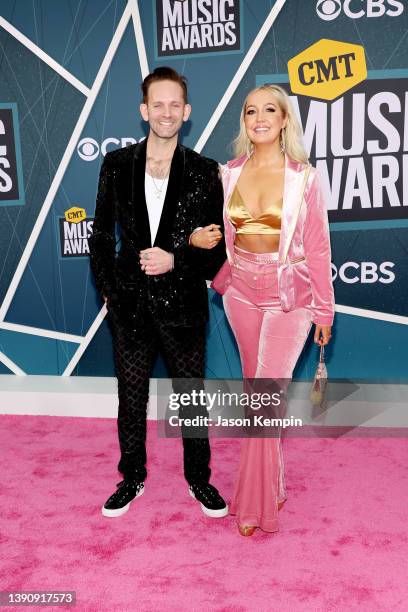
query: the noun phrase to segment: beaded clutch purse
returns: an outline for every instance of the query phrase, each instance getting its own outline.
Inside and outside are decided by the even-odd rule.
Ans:
[[[325,364],[324,353],[324,346],[320,346],[320,355],[313,382],[310,394],[310,400],[313,405],[320,405],[324,400],[327,387],[328,379],[328,374],[327,369]]]

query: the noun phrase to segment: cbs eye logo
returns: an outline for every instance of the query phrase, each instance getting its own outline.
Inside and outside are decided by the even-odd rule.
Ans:
[[[137,143],[138,141],[133,137],[124,137],[120,138],[110,137],[104,139],[100,145],[94,138],[86,137],[80,140],[77,146],[77,152],[80,158],[85,161],[90,162],[96,159],[100,153],[104,156],[110,151],[119,148],[123,148]],[[143,141],[145,137],[141,137],[138,142]]]
[[[84,138],[77,144],[77,150],[78,154],[83,160],[88,161],[92,161],[96,159],[100,153],[100,149],[98,144],[95,139],[89,138]]]
[[[316,11],[319,17],[326,21],[330,21],[336,19],[340,13],[342,9],[342,5],[340,0],[318,0],[316,7]]]
[[[371,18],[380,18],[384,16],[393,17],[399,17],[404,11],[404,3],[400,0],[318,0],[316,6],[317,15],[323,20],[327,21],[331,21],[337,18],[342,10],[345,16],[352,19],[359,19],[364,17]]]

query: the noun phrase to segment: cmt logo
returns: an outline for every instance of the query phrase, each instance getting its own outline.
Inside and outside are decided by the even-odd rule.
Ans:
[[[369,18],[382,17],[385,15],[391,17],[398,17],[404,12],[404,3],[399,0],[317,0],[316,9],[317,14],[322,20],[331,21],[335,19],[343,12],[347,17],[354,19],[358,19],[365,16]]]
[[[123,137],[120,139],[112,137],[107,138],[102,141],[100,146],[94,138],[85,137],[79,141],[77,148],[77,152],[80,158],[86,161],[93,161],[98,157],[101,152],[104,157],[108,151],[108,147],[112,149],[128,146],[137,142],[136,138],[130,137]]]
[[[17,105],[13,103],[0,104],[0,205],[23,205],[25,202],[24,196],[22,164]]]
[[[343,282],[349,284],[361,283],[364,284],[371,284],[379,282],[385,284],[393,283],[395,279],[395,275],[392,269],[396,265],[392,262],[386,261],[378,265],[374,262],[363,262],[359,263],[352,261],[343,263],[338,269],[333,263],[331,264],[332,272],[332,280],[335,281],[337,277]]]
[[[65,212],[65,220],[70,223],[78,223],[81,221],[86,219],[86,212],[84,208],[73,207],[66,211]]]
[[[333,100],[367,78],[367,72],[364,49],[361,45],[357,45],[326,39],[321,39],[290,60],[288,64],[288,71],[291,88],[293,93],[328,100]]]
[[[87,218],[86,209],[75,206],[64,212],[64,218],[59,218],[60,253],[63,258],[75,258],[89,255],[89,251],[88,238],[92,235],[94,218]]]

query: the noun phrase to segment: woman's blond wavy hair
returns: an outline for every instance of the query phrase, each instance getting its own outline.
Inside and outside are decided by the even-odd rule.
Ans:
[[[244,154],[250,155],[253,150],[253,146],[246,132],[244,120],[248,98],[253,93],[257,91],[268,91],[275,97],[284,116],[287,117],[287,124],[283,131],[284,152],[293,160],[302,163],[308,163],[308,157],[302,142],[302,130],[299,121],[295,115],[288,95],[282,87],[274,84],[264,84],[254,89],[247,95],[242,108],[240,116],[240,129],[237,136],[232,143],[235,156],[238,157]]]

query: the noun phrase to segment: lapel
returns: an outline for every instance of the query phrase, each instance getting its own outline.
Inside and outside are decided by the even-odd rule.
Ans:
[[[170,169],[168,184],[159,225],[155,241],[153,246],[159,246],[167,251],[171,246],[170,242],[171,230],[172,230],[183,183],[185,159],[185,149],[177,144],[173,157]]]
[[[224,225],[226,248],[228,261],[229,260],[231,264],[233,260],[233,253],[235,237],[235,228],[228,218],[227,211],[227,205],[241,173],[243,167],[248,158],[246,155],[240,157],[229,161],[224,168],[222,177],[223,181],[224,195]]]
[[[226,202],[228,202],[239,178],[243,168],[248,158],[246,154],[236,159],[232,160],[227,164],[228,172],[227,178],[227,182],[225,186],[225,198]]]
[[[285,251],[288,233],[293,215],[297,212],[299,200],[299,196],[303,181],[304,175],[305,165],[294,161],[285,154],[285,170],[284,183],[283,202],[281,222],[281,230],[279,248],[279,259],[281,262]]]
[[[131,197],[134,209],[136,222],[135,221],[136,230],[140,238],[140,245],[142,250],[151,246],[151,240],[150,227],[146,202],[145,195],[145,168],[146,160],[147,138],[135,147],[132,163],[131,182],[132,180],[131,191]]]

